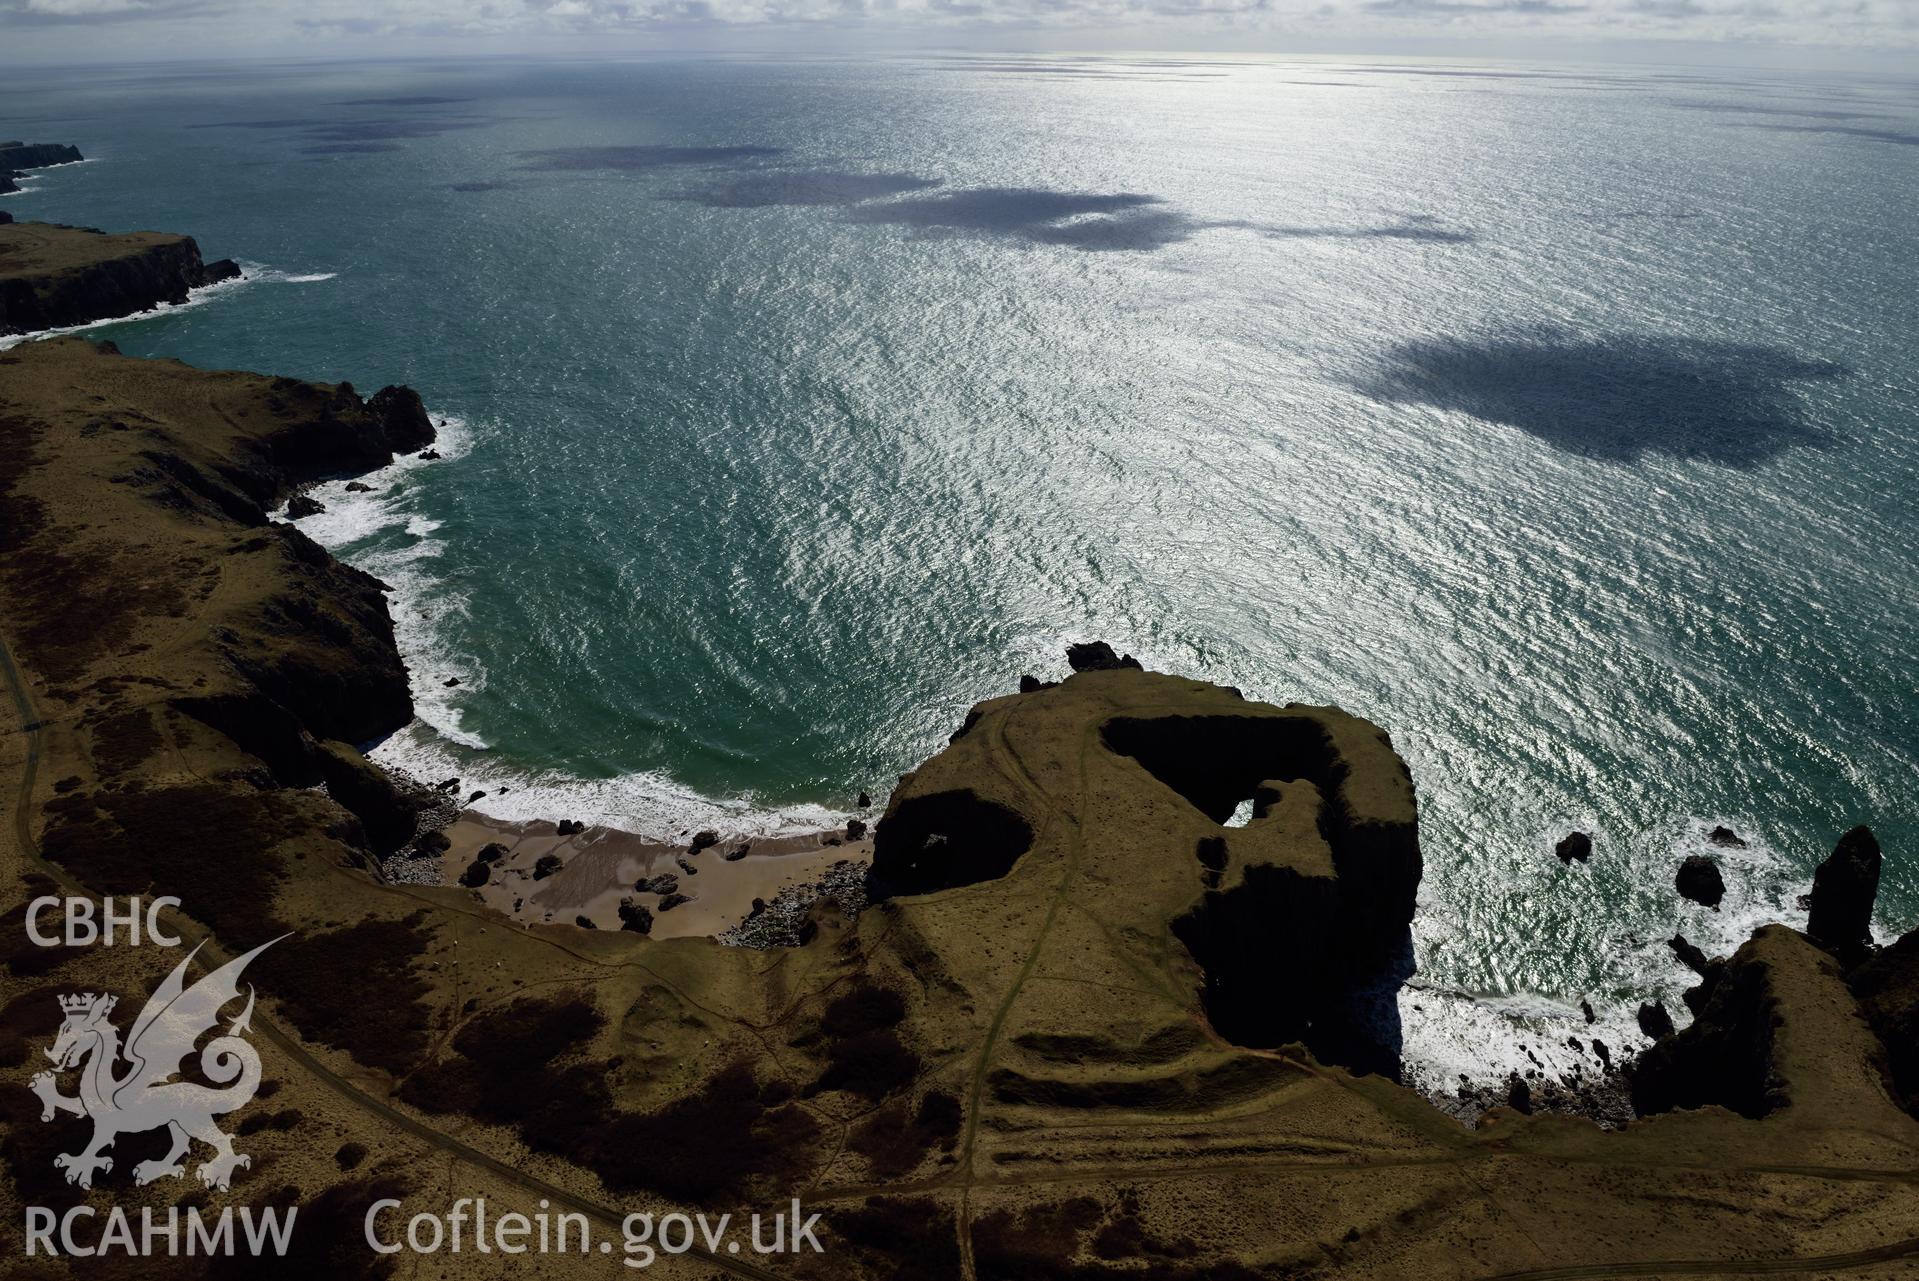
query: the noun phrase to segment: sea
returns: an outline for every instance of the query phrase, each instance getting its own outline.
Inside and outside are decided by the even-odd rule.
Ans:
[[[941,746],[971,703],[1062,674],[1067,643],[1100,637],[1155,668],[1236,685],[1254,699],[1336,704],[1385,726],[1418,782],[1425,860],[1412,983],[1401,998],[1409,1073],[1431,1085],[1585,1064],[1567,1036],[1642,1046],[1633,1011],[1690,984],[1665,942],[1675,931],[1720,954],[1765,920],[1801,922],[1811,870],[1847,827],[1870,823],[1888,850],[1877,921],[1882,938],[1919,921],[1919,78],[1753,70],[1337,58],[926,54],[872,57],[314,62],[15,69],[0,84],[0,136],[78,144],[86,162],[33,172],[0,206],[22,218],[187,233],[249,274],[160,313],[90,329],[130,354],[420,392],[443,425],[440,461],[406,459],[361,496],[330,485],[306,531],[388,582],[420,716],[374,755],[434,780],[457,775],[501,818],[573,817],[666,837],[697,827],[770,832],[835,821]],[[1717,911],[1678,898],[1673,871],[1691,853],[1716,857],[1729,887]],[[1591,861],[1562,866],[1552,846],[1572,829],[1593,834]]]

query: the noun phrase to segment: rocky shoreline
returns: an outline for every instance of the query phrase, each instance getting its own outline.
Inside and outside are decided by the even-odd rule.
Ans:
[[[1596,1059],[1595,1070],[1555,1076],[1538,1069],[1512,1073],[1503,1083],[1462,1083],[1454,1094],[1430,1093],[1436,1105],[1470,1123],[1497,1106],[1532,1113],[1586,1117],[1608,1128],[1679,1109],[1717,1106],[1755,1119],[1785,1104],[1774,1036],[1779,1016],[1771,985],[1805,983],[1808,968],[1842,984],[1881,1043],[1866,1054],[1885,1053],[1888,1085],[1911,1106],[1919,1076],[1919,929],[1882,948],[1871,940],[1871,922],[1883,855],[1870,829],[1862,826],[1845,833],[1819,867],[1802,901],[1812,914],[1805,932],[1776,923],[1759,928],[1728,957],[1711,957],[1677,933],[1668,944],[1699,981],[1682,994],[1691,1021],[1681,1029],[1661,1002],[1641,1003],[1637,1013],[1638,1028],[1650,1043],[1638,1050],[1574,1036],[1572,1048]],[[1721,827],[1713,843],[1738,839]],[[1683,876],[1675,892],[1686,898]]]
[[[334,560],[293,528],[269,520],[267,510],[316,477],[373,469],[431,442],[434,429],[414,393],[394,386],[363,400],[353,389],[243,374],[207,373],[172,362],[131,360],[110,346],[70,338],[39,341],[0,354],[0,409],[8,428],[6,585],[16,653],[50,682],[44,694],[74,714],[98,717],[92,752],[129,765],[162,741],[216,735],[264,773],[220,788],[325,784],[372,849],[413,833],[415,804],[349,746],[392,732],[412,717],[406,677],[377,581]],[[201,619],[165,663],[139,637],[175,616]],[[86,814],[88,792],[78,784],[62,796],[64,814]],[[217,579],[223,590],[216,621],[195,611]],[[113,670],[105,682],[75,683],[99,663]],[[132,707],[121,692],[130,682],[150,692]],[[103,787],[125,768],[101,771]]]
[[[473,808],[485,795],[474,793],[463,809],[454,799],[456,779],[425,791],[441,803],[423,816],[417,839],[384,859],[381,871],[391,882],[456,887],[505,919],[525,925],[628,931],[656,938],[719,937],[723,940],[764,908],[766,899],[784,901],[839,869],[852,868],[863,878],[872,853],[864,819],[852,818],[841,828],[764,837],[724,836],[718,831],[685,832],[676,840],[649,840],[619,829],[569,820],[506,821]]]
[[[388,773],[352,746],[391,733],[412,717],[406,675],[378,584],[266,515],[319,479],[364,474],[432,446],[435,429],[414,392],[388,387],[364,401],[351,389],[127,359],[107,345],[57,338],[0,355],[0,389],[58,387],[57,393],[1,401],[14,421],[59,425],[84,437],[117,419],[84,403],[83,388],[96,383],[155,389],[125,413],[150,424],[166,398],[242,400],[227,416],[243,433],[225,442],[143,428],[138,467],[114,491],[159,503],[154,519],[187,505],[237,539],[247,530],[270,531],[293,579],[261,578],[255,618],[277,620],[264,635],[212,628],[220,685],[196,670],[143,682],[183,693],[134,717],[147,740],[156,715],[181,717],[226,736],[279,783],[315,787],[350,816],[360,864],[387,881],[472,895],[508,920],[649,934],[679,905],[703,897],[700,911],[683,910],[668,935],[705,934],[752,949],[803,945],[823,910],[852,921],[872,902],[945,890],[999,876],[1032,829],[1013,807],[978,796],[968,764],[982,712],[967,717],[946,752],[901,779],[874,837],[858,819],[845,831],[759,843],[748,866],[749,845],[703,832],[678,845],[651,845],[622,832],[567,823],[499,824],[468,808],[455,779],[436,786]],[[1100,738],[1216,823],[1247,793],[1257,821],[1200,840],[1194,854],[1205,892],[1168,926],[1199,967],[1208,1019],[1228,1040],[1253,1046],[1304,1042],[1319,1059],[1398,1076],[1397,1050],[1372,1031],[1411,966],[1409,932],[1421,867],[1410,781],[1391,748],[1336,711],[1290,708],[1279,721],[1253,715],[1234,690],[1222,693],[1233,706],[1205,717],[1108,719]],[[1638,1021],[1654,1045],[1644,1056],[1593,1041],[1594,1071],[1557,1078],[1541,1070],[1430,1093],[1440,1108],[1471,1124],[1493,1109],[1587,1117],[1609,1127],[1677,1106],[1739,1103],[1765,1051],[1752,1002],[1748,951],[1713,960],[1676,937],[1673,946],[1703,977],[1686,1002],[1697,1018],[1682,1033],[1661,1006],[1642,1006]],[[1865,828],[1844,839],[1811,888],[1812,935],[1848,965],[1863,993],[1910,987],[1910,938],[1874,971],[1867,932],[1880,852]],[[115,551],[77,563],[30,537],[8,548],[16,589],[29,566],[79,599],[111,594],[108,581],[75,581],[62,567],[124,561],[121,535],[102,530]],[[1068,653],[1074,676],[1145,676],[1137,662],[1093,642]],[[763,890],[715,892],[721,883],[769,867],[783,874]],[[1059,697],[1060,682],[1021,677],[1019,700]],[[29,504],[16,527],[72,540],[75,530],[32,518]],[[42,460],[55,472],[85,457],[72,441]],[[1332,819],[1308,818],[1333,786],[1345,790]],[[92,714],[110,728],[129,722],[110,697]],[[1877,1020],[1896,1043],[1912,1034],[1897,1012]],[[84,813],[87,798],[76,788],[57,811]],[[1243,976],[1287,973],[1282,992]],[[126,754],[103,727],[99,751]],[[1916,1057],[1888,1042],[1893,1062]]]
[[[718,943],[760,950],[803,946],[817,934],[823,904],[829,904],[845,919],[857,918],[869,903],[869,869],[865,864],[841,859],[816,881],[783,889],[770,902],[755,898],[746,919],[717,936]]]
[[[314,480],[361,474],[432,446],[435,431],[416,394],[191,368],[65,337],[0,351],[0,616],[21,724],[0,739],[0,759],[25,782],[24,841],[1,834],[15,920],[56,871],[98,894],[169,894],[228,951],[294,935],[249,972],[291,1048],[275,1050],[276,1111],[248,1136],[263,1178],[358,1246],[359,1221],[335,1197],[373,1194],[346,1174],[375,1152],[382,1195],[443,1186],[449,1161],[518,1178],[498,1194],[734,1207],[806,1188],[826,1199],[832,1247],[815,1277],[1137,1277],[1142,1260],[1168,1281],[1296,1275],[1479,1276],[1618,1266],[1637,1275],[1792,1259],[1883,1262],[1919,1251],[1919,930],[1884,948],[1867,936],[1882,854],[1864,828],[1846,834],[1813,881],[1808,931],[1768,925],[1724,960],[1702,957],[1685,1030],[1641,1013],[1655,1044],[1628,1067],[1572,1087],[1523,1079],[1445,1110],[1400,1082],[1389,1006],[1411,967],[1410,930],[1424,867],[1415,781],[1383,729],[1333,707],[1259,704],[1228,688],[1148,670],[1105,645],[1075,646],[1062,680],[1029,679],[972,709],[946,746],[901,779],[871,835],[871,866],[822,845],[823,869],[751,909],[725,940],[662,936],[681,882],[735,865],[716,832],[642,892],[605,835],[575,823],[526,825],[463,885],[395,885],[379,869],[447,815],[452,793],[397,783],[356,748],[402,727],[414,710],[383,587],[269,513]],[[152,991],[160,962],[136,949],[74,949],[42,958],[21,946],[5,957],[8,1018],[41,1019],[62,991]],[[72,1143],[11,1083],[0,1093],[13,1195],[25,1204],[63,1204],[48,1145]],[[541,885],[596,857],[612,871],[526,921],[484,898],[504,868]],[[578,927],[605,908],[626,928]],[[27,1059],[25,1032],[0,1055]]]

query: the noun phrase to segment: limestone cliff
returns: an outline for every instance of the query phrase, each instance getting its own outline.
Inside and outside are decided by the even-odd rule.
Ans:
[[[1863,1014],[1886,1048],[1888,1082],[1896,1097],[1908,1111],[1919,1117],[1919,929],[1915,929],[1859,966],[1848,975],[1848,981]]]
[[[99,782],[142,775],[149,754],[217,734],[233,742],[281,784],[305,786],[323,777],[314,740],[362,741],[396,729],[412,716],[407,677],[395,647],[380,583],[334,559],[291,526],[269,521],[265,511],[306,480],[375,468],[432,438],[432,427],[413,392],[391,387],[364,402],[352,389],[240,374],[210,374],[173,362],[132,360],[78,339],[56,339],[0,352],[0,496],[5,512],[0,605],[15,653],[45,681],[43,695],[84,718]],[[108,857],[114,841],[140,838],[96,811],[85,819],[87,841],[55,832],[80,862]],[[87,814],[86,792],[78,787],[62,798],[69,817]],[[150,805],[167,790],[149,777],[143,794]]]
[[[64,144],[30,144],[15,140],[0,141],[0,169],[21,170],[78,162],[84,158],[77,147]]]
[[[144,232],[113,236],[89,229],[34,222],[0,223],[0,334],[17,334],[78,325],[133,314],[166,303],[175,305],[187,301],[189,290],[241,275],[239,267],[227,259],[207,265],[192,237]]]
[[[81,161],[83,157],[76,147],[62,144],[29,144],[13,140],[0,142],[0,194],[8,194],[19,190],[18,180],[24,170]]]

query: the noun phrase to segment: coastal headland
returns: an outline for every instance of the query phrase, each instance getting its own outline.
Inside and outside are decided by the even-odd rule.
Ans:
[[[159,948],[34,948],[23,935],[25,903],[45,893],[178,896],[180,931],[225,958],[288,934],[251,968],[266,1086],[240,1127],[252,1164],[233,1196],[302,1206],[298,1248],[323,1276],[403,1275],[360,1243],[364,1207],[385,1196],[441,1209],[455,1195],[522,1212],[546,1202],[612,1226],[628,1211],[803,1202],[820,1215],[825,1254],[761,1262],[697,1249],[655,1264],[665,1276],[1223,1281],[1287,1277],[1527,1277],[1769,1272],[1893,1277],[1919,1257],[1918,933],[1880,950],[1855,937],[1877,873],[1878,846],[1849,833],[1814,886],[1814,936],[1773,925],[1726,958],[1704,958],[1692,1025],[1660,1037],[1629,1080],[1640,1116],[1611,1129],[1513,1093],[1467,1126],[1399,1082],[1389,995],[1405,972],[1422,868],[1415,783],[1384,730],[1332,707],[1265,704],[1097,651],[974,708],[946,746],[898,783],[872,833],[870,864],[827,844],[760,852],[759,862],[832,857],[861,872],[863,899],[815,898],[786,946],[738,947],[672,932],[652,876],[699,884],[756,860],[723,834],[676,852],[559,825],[489,826],[371,765],[356,748],[401,728],[413,712],[382,586],[270,514],[314,480],[364,473],[432,445],[434,426],[417,395],[137,360],[70,337],[0,351],[0,634],[8,692],[0,755],[14,816],[0,836],[6,912],[0,1099],[9,1224],[25,1205],[173,1205],[178,1189],[132,1180],[159,1135],[127,1135],[90,1190],[65,1182],[51,1160],[84,1140],[83,1119],[45,1121],[25,1080],[70,991],[145,994],[179,957]],[[459,1276],[604,1274],[605,1259],[467,1254]],[[385,870],[434,832],[442,884],[408,884]],[[629,872],[652,930],[613,927]],[[202,1275],[204,1260],[130,1261],[126,1275]],[[116,1274],[114,1260],[62,1264],[77,1278]]]
[[[192,237],[158,232],[107,234],[94,229],[0,219],[0,336],[77,326],[186,302],[190,290],[241,276],[241,269],[229,259],[206,263]]]
[[[26,170],[79,162],[84,159],[77,147],[64,144],[31,144],[16,140],[0,141],[0,195],[9,194],[20,190],[18,181]]]

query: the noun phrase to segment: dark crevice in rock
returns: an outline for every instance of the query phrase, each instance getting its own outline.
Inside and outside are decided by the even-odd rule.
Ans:
[[[409,844],[418,833],[422,817],[445,802],[439,794],[406,780],[397,780],[345,742],[329,741],[319,744],[315,756],[331,797],[359,818],[367,844],[376,855],[386,856]]]
[[[1203,884],[1209,889],[1217,889],[1227,865],[1227,849],[1224,837],[1205,837],[1198,841],[1195,854],[1202,867]]]
[[[206,501],[220,514],[242,525],[258,527],[268,521],[264,509],[244,493],[238,492],[229,484],[218,483],[180,455],[160,450],[147,450],[140,455],[188,491]]]
[[[312,747],[299,719],[278,704],[260,694],[233,694],[172,699],[173,708],[232,740],[239,747],[265,764],[277,782],[285,786],[308,787],[322,779]]]
[[[1909,1113],[1919,1117],[1919,929],[1914,929],[1848,975],[1848,983],[1868,1023],[1885,1048],[1887,1059],[1885,1072],[1892,1096]]]

